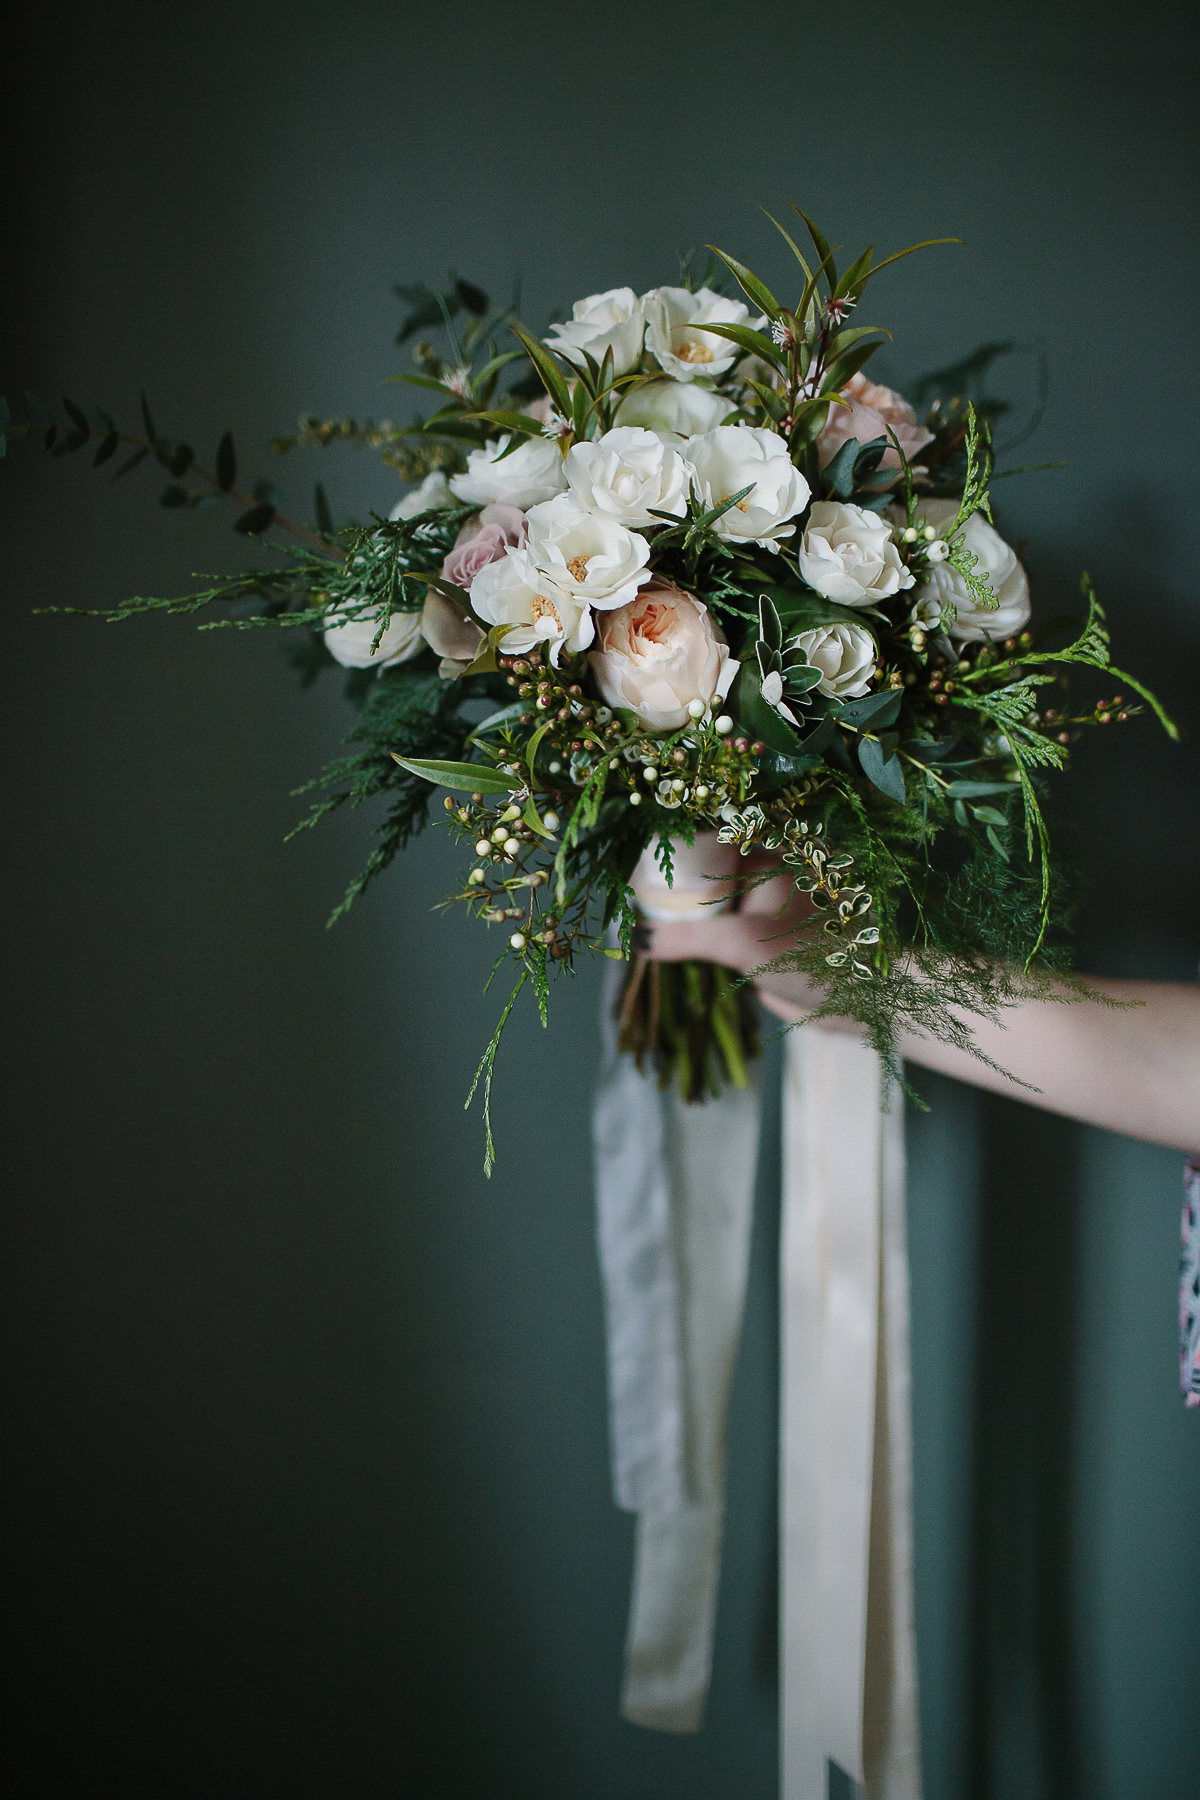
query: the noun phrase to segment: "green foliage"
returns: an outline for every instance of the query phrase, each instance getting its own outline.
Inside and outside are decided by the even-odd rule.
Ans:
[[[1015,346],[993,342],[917,384],[932,439],[912,468],[893,430],[865,445],[852,438],[821,466],[817,442],[844,389],[889,334],[851,319],[874,275],[927,243],[875,261],[871,246],[843,266],[814,222],[796,208],[812,251],[773,220],[795,260],[791,294],[716,247],[705,284],[726,271],[767,325],[706,323],[734,352],[716,385],[738,421],[776,431],[813,493],[877,512],[903,499],[891,542],[906,583],[867,606],[843,607],[809,588],[798,552],[805,518],[775,551],[725,533],[754,485],[646,526],[654,575],[698,596],[719,620],[738,674],[720,701],[673,731],[649,731],[633,712],[602,704],[588,657],[536,646],[518,657],[506,653],[504,626],[489,632],[467,673],[445,679],[427,646],[398,666],[350,671],[345,691],[360,711],[345,752],[303,789],[313,800],[299,831],[344,805],[379,808],[376,844],[331,917],[331,924],[427,821],[433,799],[474,860],[452,903],[506,935],[492,974],[509,968],[514,983],[471,1089],[482,1088],[489,1173],[494,1159],[489,1096],[501,1032],[526,986],[546,1021],[550,978],[592,951],[630,958],[636,921],[629,877],[647,849],[672,881],[676,846],[705,831],[776,859],[808,902],[809,918],[769,966],[802,970],[824,994],[815,1016],[852,1016],[891,1065],[899,1031],[914,1029],[970,1049],[970,1024],[1026,993],[1071,995],[1064,936],[1070,910],[1044,811],[1045,790],[1085,727],[1124,721],[1142,709],[1119,696],[1072,711],[1067,674],[1119,681],[1178,735],[1155,697],[1111,664],[1106,620],[1086,577],[1087,620],[1065,649],[1025,632],[1000,644],[952,642],[953,607],[932,604],[930,545],[919,523],[929,494],[953,496],[948,565],[984,616],[998,604],[964,533],[975,512],[990,520],[994,422],[1006,409],[989,391],[993,369]],[[233,434],[223,433],[208,471],[188,443],[162,434],[143,395],[140,435],[120,431],[109,414],[64,400],[60,415],[31,395],[19,420],[0,402],[0,439],[33,437],[55,458],[87,449],[119,479],[152,461],[164,472],[159,504],[176,511],[228,499],[240,534],[284,533],[293,541],[264,568],[211,577],[182,597],[134,596],[97,617],[222,612],[200,628],[289,629],[290,661],[305,686],[334,664],[324,635],[332,624],[367,621],[376,648],[397,613],[419,613],[431,592],[467,611],[466,598],[440,572],[471,507],[338,525],[321,482],[312,489],[312,528],[284,519],[268,482],[241,486]],[[404,423],[306,415],[275,452],[352,447],[372,452],[410,481],[462,468],[469,451],[507,434],[507,453],[547,431],[564,451],[611,428],[623,397],[663,375],[648,350],[618,377],[612,352],[571,360],[455,274],[441,292],[421,284],[395,290],[407,308],[396,342],[411,344],[412,367],[390,379],[418,390],[429,413]],[[622,1041],[694,1100],[744,1076],[756,1043],[747,998],[724,972],[696,964],[665,970],[634,960],[622,1003]],[[837,698],[799,634],[835,625],[869,631],[875,654],[855,696]],[[549,427],[523,409],[543,393],[554,411]]]

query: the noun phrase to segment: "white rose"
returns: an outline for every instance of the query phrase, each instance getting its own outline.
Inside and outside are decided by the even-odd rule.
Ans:
[[[646,539],[615,522],[586,510],[569,494],[531,509],[527,516],[527,546],[531,563],[537,570],[545,592],[548,585],[571,601],[609,610],[634,600],[639,587],[651,579],[647,565],[651,549]]]
[[[398,502],[389,515],[392,520],[411,519],[424,512],[453,506],[455,501],[444,472],[438,469],[432,473]]]
[[[324,642],[337,663],[349,668],[381,668],[405,661],[417,654],[423,645],[420,612],[394,612],[373,654],[371,647],[379,627],[380,614],[338,620],[336,613],[327,615],[328,622],[323,626]]]
[[[632,426],[614,428],[595,440],[577,443],[568,451],[563,468],[572,495],[584,508],[630,527],[656,525],[655,512],[667,512],[681,518],[686,512],[691,477],[679,454],[664,445],[653,432]]]
[[[561,453],[555,442],[539,437],[529,437],[510,455],[501,459],[501,454],[511,440],[505,435],[468,454],[466,473],[452,477],[448,485],[454,497],[462,503],[480,505],[503,502],[525,510],[560,493],[565,486]]]
[[[792,463],[786,444],[776,433],[762,428],[722,426],[689,439],[680,452],[692,470],[697,494],[707,511],[753,483],[753,491],[722,514],[712,527],[717,536],[730,540],[755,542],[770,550],[778,549],[778,540],[793,535],[795,524],[786,523],[805,508],[811,494],[808,484]]]
[[[594,639],[592,615],[586,603],[560,591],[545,580],[525,550],[510,550],[504,558],[488,565],[476,575],[469,590],[473,610],[490,625],[506,624],[514,628],[504,636],[501,647],[505,653],[519,653],[549,643],[551,662],[557,667],[562,647],[573,653],[587,648]]]
[[[664,371],[685,383],[699,376],[715,380],[727,372],[741,352],[736,344],[702,329],[706,323],[747,324],[750,310],[741,302],[727,299],[704,287],[694,292],[682,288],[662,287],[642,296],[647,326],[645,341]]]
[[[962,530],[962,546],[977,558],[975,573],[988,581],[1000,605],[992,611],[974,601],[961,574],[946,560],[932,564],[921,590],[922,598],[933,597],[947,610],[953,608],[956,617],[948,627],[950,637],[965,641],[1000,640],[1019,633],[1030,616],[1030,597],[1027,576],[1014,552],[979,512],[973,513]],[[932,499],[923,504],[924,521],[942,538],[949,532],[958,511],[957,500]]]
[[[597,622],[597,647],[589,659],[600,692],[609,705],[633,709],[642,725],[652,731],[674,731],[690,720],[689,702],[699,702],[706,707],[726,694],[738,669],[720,630],[701,601],[669,582],[655,582],[644,590],[632,604],[604,613]]]
[[[715,429],[736,409],[733,402],[710,390],[693,383],[663,379],[644,383],[631,389],[618,406],[615,417],[618,426],[639,426],[651,430],[666,443],[676,447],[689,437]]]
[[[830,697],[840,699],[857,697],[867,693],[876,659],[876,645],[871,633],[861,626],[850,624],[836,624],[816,627],[799,633],[790,641],[790,647],[801,649],[808,663],[821,671],[820,691]]]
[[[608,348],[612,349],[614,374],[618,376],[628,372],[639,360],[645,326],[643,304],[630,288],[625,287],[590,296],[574,304],[571,321],[553,324],[546,342],[562,356],[577,366],[584,366],[584,350],[602,364]]]
[[[797,557],[801,574],[811,587],[827,599],[852,607],[874,605],[915,583],[900,557],[887,520],[854,504],[824,501],[813,504]]]

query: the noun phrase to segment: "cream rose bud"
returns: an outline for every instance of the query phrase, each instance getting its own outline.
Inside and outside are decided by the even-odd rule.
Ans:
[[[394,612],[374,652],[372,646],[379,627],[380,614],[378,610],[372,615],[339,619],[335,613],[328,614],[323,630],[326,648],[338,663],[347,668],[382,668],[405,661],[417,654],[423,645],[420,612]]]
[[[546,341],[552,349],[577,366],[584,366],[584,351],[602,364],[606,353],[612,349],[614,374],[620,376],[635,366],[641,354],[645,323],[642,303],[630,288],[624,287],[589,296],[573,305],[571,320],[552,325]]]
[[[449,508],[456,504],[444,471],[437,470],[426,477],[419,485],[400,500],[389,515],[391,520],[411,519],[426,511]]]
[[[947,627],[950,637],[963,641],[999,640],[1017,634],[1027,622],[1031,611],[1028,578],[1016,555],[978,510],[969,518],[961,533],[962,548],[976,557],[975,574],[987,580],[999,604],[993,611],[977,605],[960,573],[948,560],[933,564],[921,589],[922,597],[933,597],[956,616]],[[953,535],[951,529],[958,510],[958,501],[934,499],[923,503],[924,522],[935,530],[940,540]]]
[[[826,598],[851,607],[871,606],[914,584],[914,578],[900,558],[889,523],[878,515],[851,503],[822,501],[813,504],[797,557],[800,572],[809,585]]]
[[[704,287],[694,292],[682,288],[662,287],[643,296],[647,346],[666,373],[687,384],[699,377],[715,379],[727,373],[740,353],[738,346],[723,337],[704,330],[706,323],[745,325],[749,318],[749,309],[741,302],[727,299]]]
[[[662,443],[654,433],[631,425],[610,430],[596,440],[577,443],[566,454],[564,469],[571,495],[586,509],[629,527],[656,525],[655,511],[681,517],[686,513],[691,478],[680,456]]]
[[[818,690],[831,698],[844,699],[859,697],[867,692],[876,659],[876,645],[871,633],[863,627],[851,623],[816,627],[799,633],[790,641],[791,647],[800,649],[810,665],[822,671]]]
[[[466,473],[451,477],[449,486],[454,498],[465,504],[505,503],[523,510],[550,499],[565,488],[561,453],[556,443],[541,437],[529,437],[509,456],[501,457],[511,439],[505,435],[468,454]]]
[[[908,461],[913,462],[921,449],[932,440],[932,433],[917,424],[915,410],[897,393],[884,385],[871,382],[858,371],[841,391],[844,404],[831,405],[826,423],[817,441],[819,465],[824,468],[851,437],[864,444],[888,437],[888,445],[880,466],[886,470],[900,470],[900,458],[888,434],[890,429]]]
[[[780,539],[793,535],[796,526],[789,522],[805,508],[811,493],[807,482],[792,463],[785,441],[771,430],[742,426],[722,426],[689,439],[680,452],[692,471],[696,493],[707,511],[750,485],[753,490],[715,520],[713,531],[726,540],[755,542],[770,550],[776,550]]]
[[[434,589],[429,589],[421,617],[422,634],[440,660],[439,673],[443,679],[455,679],[463,673],[481,649],[485,634],[478,623],[462,614],[445,596]]]
[[[629,390],[617,409],[615,417],[617,426],[639,426],[651,431],[667,444],[677,448],[689,437],[706,432],[720,425],[736,408],[733,402],[708,389],[693,383],[664,379],[644,383]]]
[[[572,495],[565,495],[532,509],[527,516],[527,545],[531,563],[538,571],[546,591],[560,592],[573,601],[602,609],[616,608],[635,599],[638,588],[650,580],[648,540],[622,525],[583,508]]]
[[[555,588],[535,566],[526,550],[510,550],[503,559],[485,566],[473,580],[470,591],[471,608],[489,625],[508,625],[514,628],[503,637],[501,649],[508,654],[525,652],[543,643],[550,645],[550,661],[557,667],[562,647],[573,653],[586,649],[595,637],[592,616],[587,603]]]
[[[647,730],[670,732],[689,722],[693,702],[706,708],[726,694],[738,669],[721,632],[702,602],[670,582],[655,581],[630,604],[601,615],[597,622],[596,647],[589,659],[597,686],[608,705],[632,709]]]

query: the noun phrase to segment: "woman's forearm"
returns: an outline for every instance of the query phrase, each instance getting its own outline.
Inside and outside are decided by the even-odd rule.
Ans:
[[[1089,1123],[1186,1151],[1200,1149],[1200,985],[1134,981],[1084,976],[1097,1000],[1022,1000],[1005,1009],[999,1021],[967,1019],[975,1045],[1008,1074],[995,1071],[968,1052],[915,1033],[903,1033],[898,1048],[906,1060]],[[748,972],[785,949],[790,935],[767,913],[745,913],[657,927],[650,953],[660,960],[708,959]],[[756,985],[764,1004],[785,1020],[800,1021],[820,1002],[820,992],[801,974],[780,973],[761,977]],[[857,1031],[851,1020],[822,1021],[824,1028]]]

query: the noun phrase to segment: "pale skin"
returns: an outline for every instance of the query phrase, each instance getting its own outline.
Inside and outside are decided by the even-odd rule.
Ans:
[[[1025,1000],[1005,1008],[998,1022],[970,1020],[974,1043],[1017,1082],[963,1051],[918,1034],[902,1034],[897,1048],[905,1060],[1075,1119],[1186,1152],[1200,1151],[1200,984],[1141,981],[1086,975],[1082,978],[1097,996],[1124,1003],[1119,1010],[1085,998],[1068,1002]],[[642,953],[658,961],[706,960],[749,973],[787,948],[787,882],[777,878],[745,894],[736,913],[654,925]],[[788,1023],[802,1021],[823,996],[804,976],[793,972],[761,975],[755,985],[763,1004]],[[856,1033],[859,1027],[845,1018],[820,1021],[822,1029]]]

